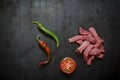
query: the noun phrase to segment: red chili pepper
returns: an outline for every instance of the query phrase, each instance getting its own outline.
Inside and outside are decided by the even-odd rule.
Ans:
[[[37,35],[36,39],[37,39],[38,44],[44,49],[47,54],[47,60],[45,61],[39,62],[38,66],[39,64],[39,66],[45,64],[49,63],[51,58],[51,52],[49,46],[43,41],[39,39],[40,35]]]

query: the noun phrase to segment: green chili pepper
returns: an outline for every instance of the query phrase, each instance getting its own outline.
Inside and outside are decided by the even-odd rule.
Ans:
[[[45,33],[48,35],[50,35],[55,41],[58,48],[59,46],[59,38],[52,32],[46,28],[40,23],[36,21],[33,21],[33,24],[36,24],[38,27],[40,29]]]

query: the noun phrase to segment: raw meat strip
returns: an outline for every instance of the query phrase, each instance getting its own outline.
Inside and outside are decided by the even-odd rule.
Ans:
[[[95,57],[100,58],[102,59],[104,56],[105,55],[101,53]]]
[[[74,42],[83,38],[83,36],[79,35],[77,35],[68,39],[70,43],[73,42]]]
[[[93,38],[91,34],[90,34],[86,36],[86,40],[92,43],[95,43],[96,41],[96,39],[94,37]]]
[[[90,44],[89,45],[85,50],[83,56],[85,61],[87,62],[88,61],[88,57],[91,50],[94,46],[95,45]]]
[[[81,40],[79,40],[75,42],[78,44],[81,45],[83,44],[83,41]]]
[[[98,55],[103,52],[104,52],[104,50],[100,50],[96,48],[95,48],[91,50],[90,55]]]
[[[87,35],[89,34],[89,32],[81,27],[79,29],[80,34]]]
[[[88,60],[86,65],[90,66],[92,64],[92,60],[94,60],[94,56],[91,56]]]
[[[88,41],[84,41],[82,45],[81,46],[77,48],[80,54],[81,53],[82,53],[85,48],[90,44]]]

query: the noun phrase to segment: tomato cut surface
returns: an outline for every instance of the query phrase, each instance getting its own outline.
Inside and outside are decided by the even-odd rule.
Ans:
[[[75,60],[69,57],[65,57],[62,61],[61,59],[60,66],[61,71],[67,74],[70,74],[74,72],[76,68],[76,64]]]

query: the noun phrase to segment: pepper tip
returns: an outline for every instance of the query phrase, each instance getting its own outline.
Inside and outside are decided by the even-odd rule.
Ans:
[[[46,63],[44,62],[39,62],[38,66],[44,65]]]
[[[31,22],[34,24],[39,23],[36,21]]]
[[[37,35],[36,40],[39,41],[40,35]]]
[[[59,46],[59,44],[57,44],[57,49]]]

